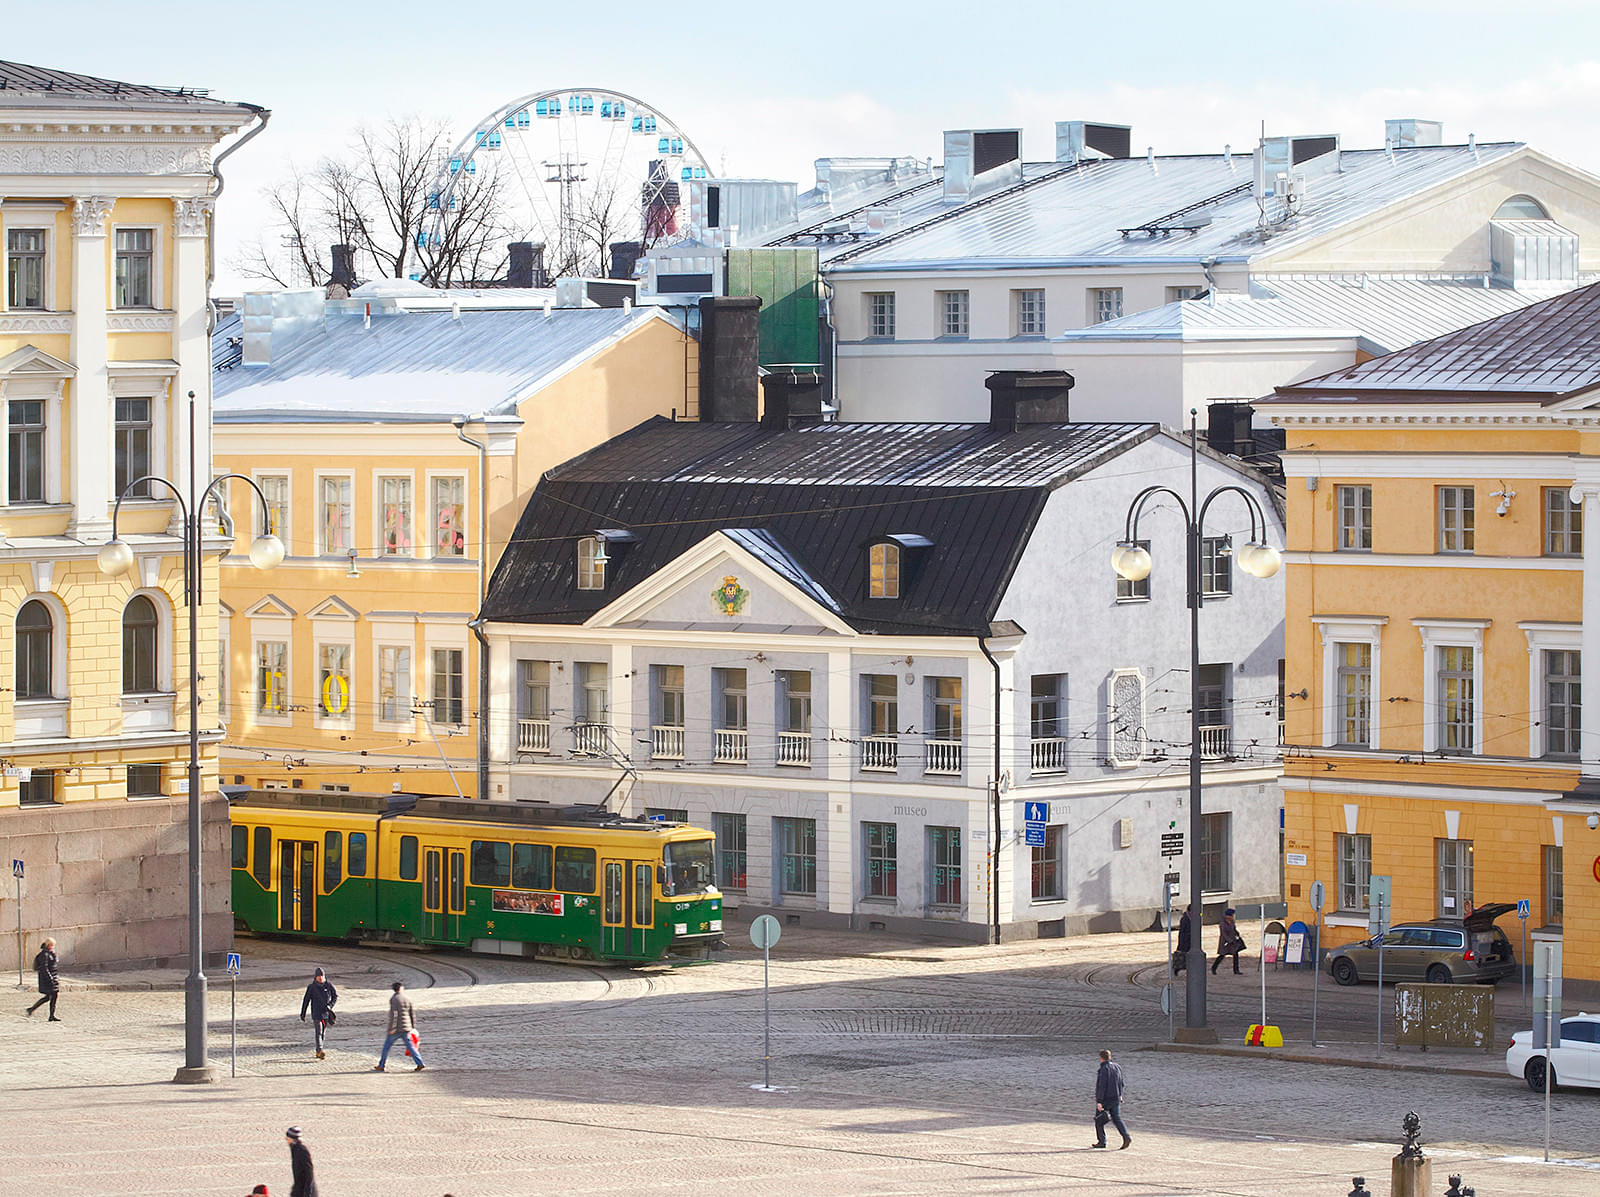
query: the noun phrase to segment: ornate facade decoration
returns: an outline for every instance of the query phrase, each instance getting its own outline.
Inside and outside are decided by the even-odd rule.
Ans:
[[[73,315],[69,313],[27,313],[8,312],[0,314],[0,333],[32,334],[71,333],[73,329]]]
[[[106,328],[108,332],[142,332],[163,333],[172,332],[175,318],[171,312],[108,312],[106,316]]]
[[[207,147],[169,143],[92,144],[50,141],[8,142],[0,139],[0,174],[81,174],[150,176],[204,174],[210,170],[210,153]]]
[[[175,217],[177,233],[180,237],[205,237],[208,231],[208,218],[214,210],[214,201],[211,197],[189,198],[180,197],[174,200]]]
[[[114,198],[99,196],[79,196],[74,198],[72,217],[74,235],[78,237],[105,237],[105,223],[114,205]]]

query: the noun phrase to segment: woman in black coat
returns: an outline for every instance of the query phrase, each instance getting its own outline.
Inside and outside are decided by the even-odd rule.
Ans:
[[[1228,908],[1225,912],[1219,928],[1218,954],[1212,965],[1211,971],[1214,976],[1223,960],[1231,956],[1233,963],[1233,972],[1238,975],[1241,971],[1239,965],[1239,955],[1247,946],[1236,926],[1234,908]]]
[[[30,1016],[41,1006],[49,1002],[49,1021],[62,1021],[55,1015],[59,990],[58,959],[53,938],[45,938],[32,964],[37,973],[38,991],[42,996],[39,1000],[27,1009],[26,1013]]]

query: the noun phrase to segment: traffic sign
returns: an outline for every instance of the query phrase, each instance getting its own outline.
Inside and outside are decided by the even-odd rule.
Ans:
[[[781,935],[781,928],[779,922],[773,915],[759,915],[752,923],[750,934],[753,945],[764,950],[769,949],[778,942]]]
[[[24,877],[24,861],[20,859],[13,859],[12,864],[12,876],[19,879]]]
[[[1170,832],[1161,834],[1160,854],[1164,858],[1170,858],[1184,855],[1184,832]]]
[[[1531,912],[1531,902],[1527,899],[1522,899],[1517,901],[1517,918],[1524,920],[1529,919]]]
[[[1392,876],[1370,876],[1369,889],[1369,933],[1376,935],[1384,935],[1389,930],[1392,918]]]
[[[1043,823],[1049,821],[1049,804],[1045,802],[1030,801],[1025,804],[1025,821]]]
[[[1044,823],[1027,822],[1025,826],[1025,846],[1044,846],[1046,840]]]
[[[226,970],[229,975],[235,977],[239,975],[241,970],[241,954],[236,952],[229,952],[227,955],[227,963]]]
[[[1326,896],[1324,883],[1319,880],[1312,883],[1309,900],[1313,910],[1320,914],[1325,904]]]

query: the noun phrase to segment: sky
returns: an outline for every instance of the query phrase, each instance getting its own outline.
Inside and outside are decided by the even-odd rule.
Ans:
[[[977,3],[814,0],[777,4],[442,0],[347,4],[286,0],[204,5],[184,0],[6,0],[0,58],[147,84],[209,88],[214,97],[260,104],[273,112],[268,130],[225,164],[226,192],[218,214],[218,291],[231,294],[244,285],[235,265],[245,245],[267,234],[264,189],[347,145],[358,125],[414,115],[445,120],[465,138],[490,111],[519,96],[556,88],[607,88],[639,97],[674,120],[702,150],[714,173],[812,183],[818,156],[897,154],[939,159],[944,128],[1022,127],[1029,159],[1053,158],[1055,120],[1080,119],[1132,125],[1135,152],[1175,153],[1249,149],[1261,133],[1339,133],[1348,148],[1381,146],[1386,117],[1442,120],[1447,140],[1521,140],[1574,165],[1600,174],[1600,4],[1538,0],[1510,6],[1499,0],[1331,0],[1327,3],[993,1]]]

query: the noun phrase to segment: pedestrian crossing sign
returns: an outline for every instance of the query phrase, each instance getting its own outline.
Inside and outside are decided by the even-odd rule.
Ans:
[[[227,971],[230,976],[238,976],[241,970],[241,954],[236,952],[229,952],[227,955]]]

